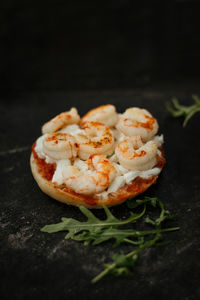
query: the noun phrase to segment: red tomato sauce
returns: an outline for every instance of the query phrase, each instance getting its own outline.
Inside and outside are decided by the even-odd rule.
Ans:
[[[96,205],[98,203],[98,199],[93,198],[95,197],[90,196],[77,193],[74,191],[68,188],[64,188],[63,191],[64,191],[71,194],[71,195],[78,196],[76,197],[80,198],[86,203],[92,206]]]
[[[36,143],[34,143],[32,147],[32,152],[35,160],[38,167],[38,171],[42,177],[49,181],[51,181],[53,176],[56,169],[56,164],[52,164],[46,163],[46,161],[45,160],[40,158],[36,152],[35,149]]]

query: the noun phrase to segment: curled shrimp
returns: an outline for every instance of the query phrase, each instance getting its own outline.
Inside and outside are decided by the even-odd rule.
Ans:
[[[130,108],[128,109],[120,116],[119,121],[116,127],[120,131],[127,136],[132,136],[139,135],[141,136],[143,141],[147,141],[151,139],[157,133],[158,129],[158,124],[155,118],[151,117],[153,116],[146,110],[135,107],[134,108]]]
[[[87,162],[88,166],[91,170],[82,172],[77,168],[73,166],[66,166],[63,172],[64,182],[68,188],[70,188],[78,193],[89,195],[99,193],[105,190],[113,180],[116,176],[117,172],[115,168],[110,161],[106,159],[104,155],[95,154],[91,156]]]
[[[43,152],[51,158],[56,160],[65,159],[69,159],[73,158],[77,156],[77,147],[75,138],[69,134],[57,132],[49,134],[48,134],[46,138],[43,141]]]
[[[91,110],[81,118],[81,124],[82,124],[87,121],[93,121],[100,122],[110,127],[115,126],[118,120],[118,114],[117,114],[115,106],[109,104],[107,105],[103,105]]]
[[[82,128],[84,130],[85,134],[77,134],[76,137],[77,143],[79,148],[78,153],[79,157],[84,160],[86,160],[93,154],[101,154],[110,155],[113,153],[114,149],[114,136],[112,130],[107,126],[101,123],[97,122],[89,122],[89,121],[83,123]]]
[[[144,145],[140,136],[131,136],[133,137],[128,137],[126,138],[118,144],[116,149],[115,152],[118,159],[120,163],[124,168],[135,171],[142,171],[147,170],[152,168],[156,165],[157,159],[157,152],[158,146],[156,142],[151,140],[152,141],[149,141],[145,144]]]
[[[71,108],[70,111],[61,113],[54,118],[49,121],[42,126],[42,134],[51,133],[55,132],[67,125],[72,124],[77,124],[80,120],[80,116],[79,116],[76,108]]]

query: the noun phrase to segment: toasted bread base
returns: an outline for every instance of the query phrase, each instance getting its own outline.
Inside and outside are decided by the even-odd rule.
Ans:
[[[60,187],[43,177],[38,167],[36,158],[35,160],[32,152],[30,160],[30,164],[33,176],[41,190],[48,195],[54,199],[69,205],[79,206],[82,205],[88,208],[102,208],[102,204],[108,207],[118,205],[124,202],[126,199],[134,197],[148,189],[152,184],[156,183],[158,176],[153,176],[149,179],[145,179],[138,177],[129,184],[124,186],[116,191],[116,192],[109,195],[107,199],[102,200],[94,196],[88,196],[81,194],[79,194],[68,188],[64,186]],[[165,162],[164,153],[162,154],[161,162],[159,166],[161,170]]]

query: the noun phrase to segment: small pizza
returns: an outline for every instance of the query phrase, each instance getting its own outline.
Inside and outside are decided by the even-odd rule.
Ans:
[[[116,113],[116,108],[112,105],[108,104],[93,109],[81,118],[80,117],[76,108],[72,108],[68,111],[60,114],[43,125],[42,130],[42,134],[32,146],[32,152],[30,162],[32,173],[41,190],[52,198],[70,205],[83,205],[89,208],[101,208],[102,205],[109,206],[117,205],[123,202],[127,199],[135,196],[143,192],[153,184],[155,183],[165,163],[164,151],[162,146],[163,142],[163,135],[157,135],[158,129],[158,124],[156,119],[145,109],[135,107],[129,108],[122,114]]]

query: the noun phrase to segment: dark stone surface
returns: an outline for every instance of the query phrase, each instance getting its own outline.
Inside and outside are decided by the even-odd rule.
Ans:
[[[1,289],[0,294],[1,299],[113,299],[117,298],[126,299],[198,299],[200,295],[199,280],[200,276],[199,243],[200,181],[199,170],[200,157],[199,146],[199,114],[194,116],[186,128],[182,129],[182,119],[172,119],[165,108],[164,103],[174,95],[178,97],[186,104],[191,104],[191,93],[200,93],[199,83],[181,82],[180,86],[173,84],[159,85],[141,89],[123,90],[70,92],[58,91],[35,91],[17,94],[13,93],[1,98],[0,111],[1,115],[0,124],[1,128],[0,135],[1,142],[0,159],[1,166],[0,171],[0,282]],[[82,116],[88,109],[104,103],[114,103],[120,113],[129,106],[140,106],[150,110],[160,123],[160,131],[165,137],[165,148],[167,163],[156,185],[150,188],[144,195],[161,197],[167,208],[171,211],[178,214],[178,221],[173,222],[181,227],[180,231],[169,234],[169,238],[173,241],[170,245],[146,251],[140,257],[135,267],[133,276],[129,278],[107,278],[93,286],[89,281],[102,270],[102,264],[108,262],[114,250],[109,242],[95,247],[86,246],[71,240],[64,240],[65,233],[50,235],[40,232],[40,228],[44,225],[59,221],[62,216],[82,218],[78,209],[71,206],[67,206],[49,198],[41,192],[33,179],[29,166],[30,147],[33,142],[40,134],[40,128],[43,123],[58,113],[68,109],[72,106],[76,106]],[[111,209],[119,217],[127,216],[127,209],[125,204]],[[102,210],[94,212],[99,216],[103,216]]]

